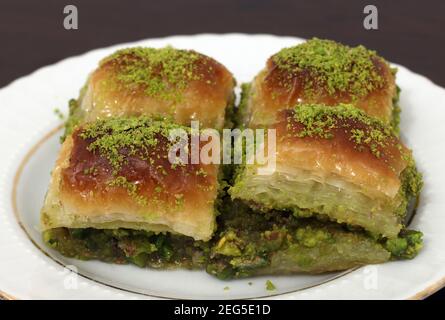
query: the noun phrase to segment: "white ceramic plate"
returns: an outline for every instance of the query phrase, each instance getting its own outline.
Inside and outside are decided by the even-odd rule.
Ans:
[[[400,66],[397,81],[402,89],[401,100],[402,111],[401,128],[405,142],[413,149],[419,168],[424,174],[425,186],[418,212],[410,227],[424,232],[424,249],[415,260],[394,262],[351,270],[347,272],[314,276],[300,275],[281,277],[264,277],[226,282],[218,280],[200,271],[160,271],[108,264],[95,261],[83,262],[66,258],[44,246],[39,233],[39,213],[52,169],[59,148],[57,127],[61,124],[53,112],[56,107],[67,113],[67,100],[76,97],[89,72],[94,69],[100,59],[119,48],[134,45],[160,47],[170,44],[179,48],[193,49],[213,57],[233,72],[239,83],[249,81],[263,66],[268,57],[283,47],[297,44],[303,39],[265,35],[228,34],[184,36],[145,40],[92,51],[42,68],[0,90],[0,291],[5,298],[74,299],[78,298],[91,299],[178,298],[215,299],[268,297],[286,299],[341,299],[345,298],[390,299],[423,298],[445,285],[445,256],[443,249],[445,242],[445,172],[443,168],[445,148],[445,90],[435,85],[431,81]],[[278,287],[273,293],[264,289],[268,278]],[[72,272],[64,266],[77,270],[78,274]]]

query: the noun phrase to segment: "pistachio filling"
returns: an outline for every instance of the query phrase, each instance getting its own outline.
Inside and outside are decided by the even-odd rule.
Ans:
[[[122,264],[131,263],[140,267],[205,269],[209,273],[221,279],[241,278],[264,274],[283,274],[299,272],[316,272],[348,268],[364,264],[385,262],[390,259],[412,259],[422,247],[422,233],[415,231],[402,231],[399,237],[392,239],[374,238],[361,230],[350,231],[346,226],[330,223],[322,223],[312,219],[297,219],[292,214],[260,213],[252,210],[239,202],[233,202],[229,199],[222,199],[219,210],[221,214],[218,218],[218,227],[213,238],[209,242],[197,241],[185,236],[124,229],[109,230],[91,229],[74,229],[60,228],[49,230],[44,233],[44,241],[51,247],[70,257],[81,259],[99,259],[103,261]]]

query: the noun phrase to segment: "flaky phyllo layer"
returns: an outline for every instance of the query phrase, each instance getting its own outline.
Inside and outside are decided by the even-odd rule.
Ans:
[[[263,165],[246,165],[240,169],[234,185],[229,189],[232,197],[244,200],[253,206],[264,210],[277,209],[293,211],[296,216],[325,216],[337,222],[362,227],[372,233],[386,237],[395,237],[402,228],[407,209],[409,203],[418,197],[421,186],[421,179],[415,168],[411,153],[399,140],[386,125],[350,105],[343,105],[327,107],[323,105],[299,105],[293,109],[285,110],[279,113],[277,122],[271,127],[276,129],[276,170],[268,175],[257,173]]]

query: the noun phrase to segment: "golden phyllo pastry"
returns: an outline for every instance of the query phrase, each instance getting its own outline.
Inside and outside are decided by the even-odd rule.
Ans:
[[[221,64],[209,57],[194,51],[176,49],[169,47],[158,49],[137,47],[120,50],[101,61],[98,68],[92,72],[77,101],[72,101],[72,125],[81,122],[92,121],[109,117],[149,115],[171,117],[175,123],[190,126],[190,120],[199,120],[202,127],[221,129],[224,125],[226,109],[233,107],[234,97],[233,89],[236,82],[231,73]]]
[[[296,216],[303,217],[313,216],[326,217],[337,222],[361,227],[375,234],[390,237],[396,236],[402,228],[408,204],[417,197],[421,185],[420,178],[415,168],[411,153],[392,132],[390,128],[386,126],[379,120],[369,117],[362,111],[349,105],[330,106],[320,105],[300,105],[295,108],[281,111],[277,115],[278,122],[270,128],[276,129],[276,169],[270,174],[260,174],[261,169],[270,164],[246,165],[240,172],[230,192],[233,198],[241,199],[255,207],[265,210],[279,209],[292,211]]]
[[[123,228],[158,232],[167,231],[191,237],[197,240],[209,240],[215,228],[215,213],[214,206],[218,189],[218,166],[214,165],[173,163],[168,158],[169,151],[173,144],[169,139],[169,132],[174,129],[189,129],[166,121],[153,120],[145,117],[137,118],[113,118],[101,120],[78,127],[64,142],[51,179],[50,185],[41,214],[41,221],[44,230],[61,227],[74,228],[114,229]]]
[[[398,92],[395,82],[395,69],[391,69],[388,63],[374,52],[369,50],[362,46],[354,47],[349,47],[333,41],[314,38],[296,46],[283,49],[268,59],[266,66],[254,79],[250,84],[244,86],[242,112],[242,122],[250,127],[266,126],[276,121],[277,114],[281,110],[293,107],[298,104],[305,104],[316,103],[334,106],[340,103],[352,104],[369,115],[378,118],[386,123],[392,123],[397,126],[399,108],[397,107]]]

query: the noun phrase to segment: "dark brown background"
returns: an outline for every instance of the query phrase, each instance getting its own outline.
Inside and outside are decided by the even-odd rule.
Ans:
[[[178,34],[243,32],[248,33],[266,33],[307,37],[315,36],[329,38],[353,45],[362,44],[377,51],[389,60],[406,66],[428,77],[439,85],[445,86],[445,77],[442,59],[445,55],[444,35],[445,23],[445,0],[404,1],[400,0],[350,0],[326,1],[316,0],[187,0],[163,0],[159,1],[141,0],[126,1],[122,0],[95,1],[89,0],[28,0],[0,0],[0,87],[44,65],[50,64],[64,58],[96,48],[127,41]],[[363,28],[363,9],[366,4],[375,4],[379,10],[379,31],[368,31]],[[79,11],[79,29],[67,31],[63,27],[63,7],[68,4],[75,4]],[[445,290],[437,294],[433,298],[445,298]]]

